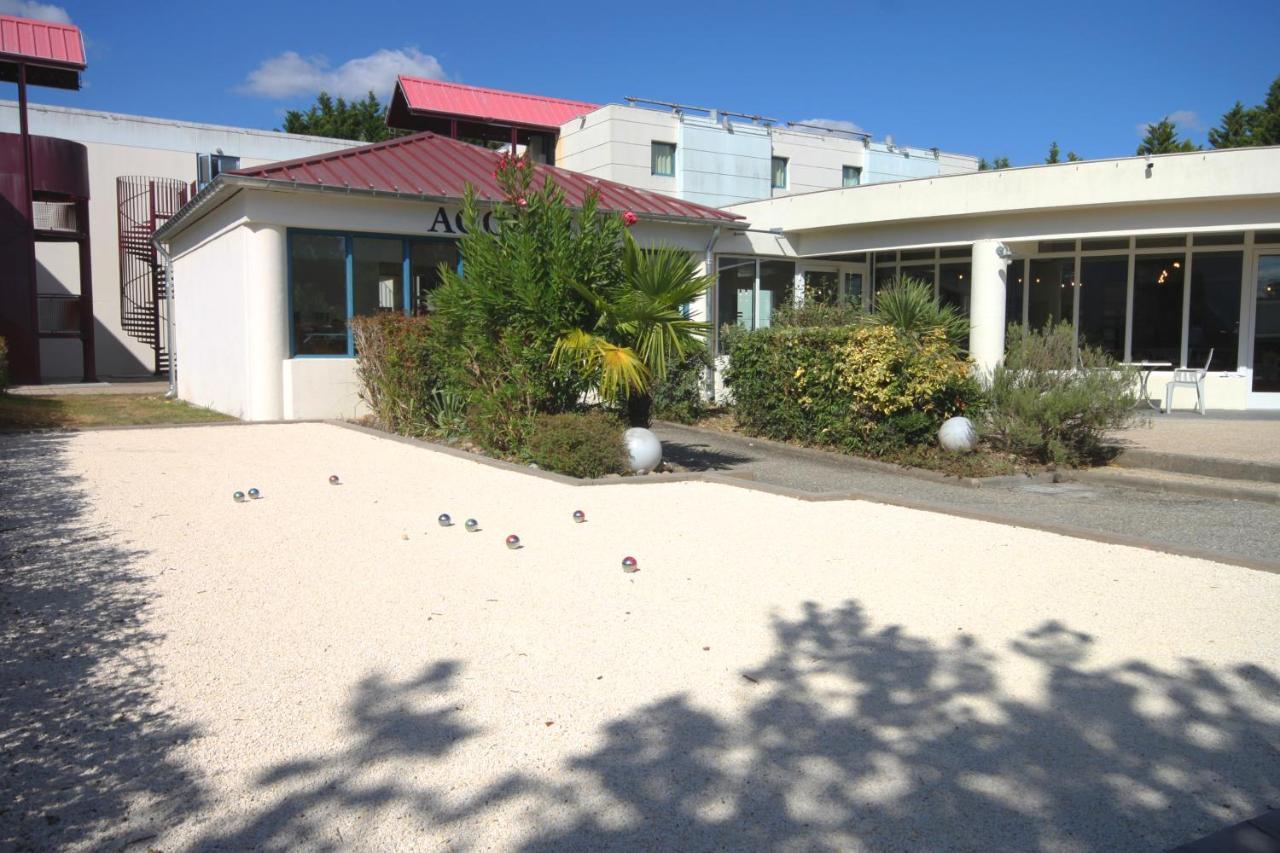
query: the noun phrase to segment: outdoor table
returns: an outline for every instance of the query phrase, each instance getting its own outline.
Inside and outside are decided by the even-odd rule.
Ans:
[[[1172,362],[1164,361],[1152,361],[1145,360],[1138,362],[1122,362],[1121,366],[1137,368],[1140,382],[1140,391],[1141,399],[1152,409],[1158,412],[1162,409],[1158,401],[1153,404],[1148,388],[1149,380],[1153,372],[1158,369],[1171,369],[1173,366]]]

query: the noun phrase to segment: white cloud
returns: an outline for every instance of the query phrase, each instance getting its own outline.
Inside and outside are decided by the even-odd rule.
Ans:
[[[830,130],[854,133],[866,133],[864,129],[851,121],[819,118],[801,120],[798,124],[824,128]]]
[[[33,0],[0,0],[0,14],[3,14],[32,19],[36,19],[55,23],[70,24],[71,20],[69,13],[64,8],[55,5],[37,2]]]
[[[1179,131],[1186,132],[1202,131],[1206,128],[1197,113],[1191,110],[1178,110],[1169,113],[1167,117],[1176,127]],[[1166,116],[1162,116],[1149,122],[1141,122],[1134,126],[1138,136],[1146,136],[1148,125],[1157,123]]]
[[[323,90],[338,97],[359,98],[371,91],[384,100],[389,97],[397,75],[404,74],[432,79],[444,79],[446,75],[436,58],[411,47],[396,50],[382,49],[367,56],[350,60],[333,69],[325,57],[304,57],[293,51],[288,51],[264,61],[249,74],[245,82],[237,89],[241,93],[276,99],[281,99],[301,95],[314,95]]]

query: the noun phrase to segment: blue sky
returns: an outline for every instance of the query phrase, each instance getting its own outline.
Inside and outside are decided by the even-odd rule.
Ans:
[[[798,120],[842,120],[903,143],[1034,163],[1042,160],[1051,139],[1087,158],[1133,154],[1142,124],[1171,114],[1197,143],[1236,99],[1257,104],[1280,71],[1280,2],[1056,3],[830,2],[615,4],[572,0],[516,7],[484,2],[261,2],[237,16],[235,4],[0,0],[0,11],[68,18],[84,29],[90,62],[82,92],[39,91],[33,100],[124,112],[266,128],[278,128],[284,109],[309,104],[318,86],[355,91],[372,84],[385,100],[397,69],[481,85],[605,103],[633,95]],[[0,83],[0,97],[15,97],[12,86]]]

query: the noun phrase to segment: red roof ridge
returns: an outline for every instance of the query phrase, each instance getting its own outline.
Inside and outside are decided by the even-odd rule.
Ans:
[[[397,82],[404,80],[459,89],[521,98],[559,104],[569,104],[596,109],[599,105],[595,103],[551,96],[518,92],[455,82],[402,74],[397,76]]]
[[[461,198],[467,184],[472,186],[482,201],[497,201],[502,193],[493,176],[501,153],[428,131],[374,143],[227,172],[226,175],[305,184],[353,187],[348,177],[358,176],[363,182],[358,188],[382,192],[432,196],[438,198]],[[741,215],[567,169],[536,163],[535,171],[544,178],[553,178],[571,205],[578,207],[584,202],[587,186],[597,190],[604,209],[629,210],[644,218],[692,220],[727,222],[743,219]],[[402,161],[389,162],[378,155],[402,147],[408,152]],[[455,151],[457,156],[441,156],[441,147]],[[435,147],[434,158],[428,153]]]

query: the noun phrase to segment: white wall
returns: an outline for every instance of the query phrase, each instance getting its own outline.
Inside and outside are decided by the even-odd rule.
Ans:
[[[784,189],[772,189],[772,197],[778,197],[795,193],[819,190],[842,186],[844,165],[863,169],[863,180],[867,178],[866,161],[867,146],[861,140],[835,134],[825,134],[775,128],[772,133],[773,156],[788,157],[788,186]]]
[[[180,234],[170,246],[174,257],[175,345],[179,397],[189,402],[239,417],[245,417],[249,391],[248,343],[246,335],[246,289],[253,271],[247,267],[247,243],[251,232],[243,220],[244,201],[233,199]]]
[[[197,177],[197,154],[217,152],[240,157],[242,167],[337,150],[357,144],[349,141],[43,105],[31,104],[28,109],[31,133],[72,140],[86,145],[90,180],[89,220],[98,372],[102,377],[150,375],[154,362],[153,349],[130,336],[121,326],[116,177],[133,175],[194,181]],[[46,378],[79,376],[79,343],[61,341],[50,350],[50,360],[41,366]],[[0,131],[18,131],[17,103],[0,100]],[[41,292],[79,292],[78,267],[73,276],[41,283]],[[69,367],[68,354],[74,348],[74,370]]]

